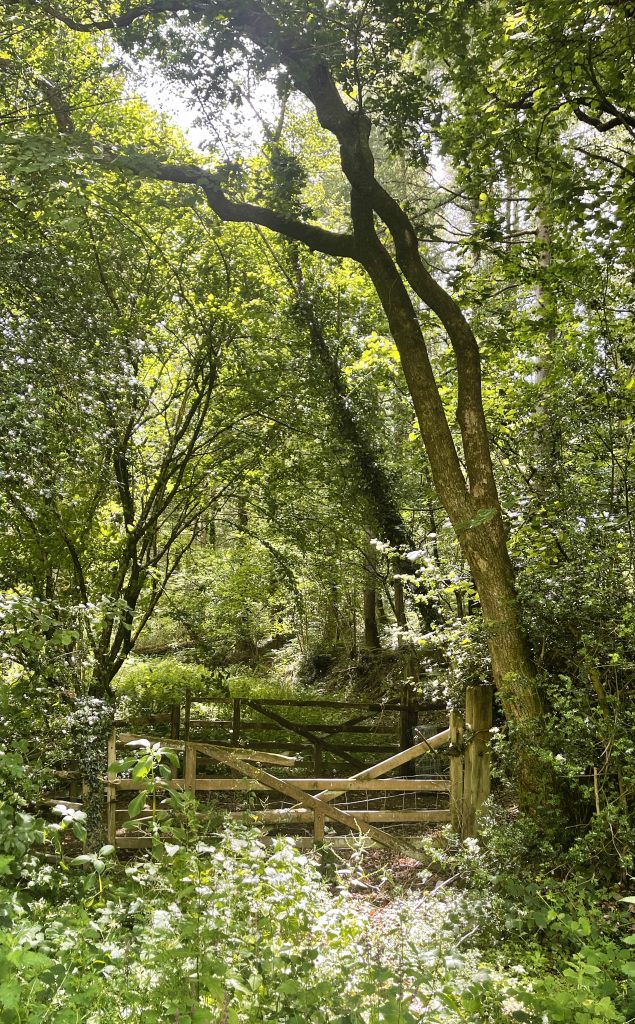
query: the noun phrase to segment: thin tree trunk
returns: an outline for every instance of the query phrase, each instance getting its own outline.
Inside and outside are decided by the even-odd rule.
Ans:
[[[407,619],[405,607],[404,593],[404,589],[402,580],[395,578],[393,588],[394,608],[396,623],[401,628],[407,628]]]
[[[369,650],[379,650],[381,647],[377,617],[376,564],[377,555],[373,546],[368,542],[365,562],[363,602],[364,612],[364,645]]]

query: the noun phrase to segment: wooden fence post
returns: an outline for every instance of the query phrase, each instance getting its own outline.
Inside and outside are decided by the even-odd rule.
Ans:
[[[466,699],[465,724],[469,734],[464,760],[462,834],[464,838],[476,835],[476,813],[490,793],[490,758],[489,735],[492,724],[493,687],[489,685],[467,687]]]
[[[110,771],[110,765],[116,761],[116,732],[114,727],[107,741],[107,776],[109,781],[107,785],[107,801],[106,805],[107,825],[107,842],[116,847],[116,818],[117,788],[112,783],[117,777],[117,771]]]
[[[183,737],[186,742],[189,741],[190,731],[191,701],[191,691],[188,687],[186,690],[184,712],[184,735]]]
[[[400,750],[405,750],[410,748],[414,742],[413,715],[413,694],[410,684],[403,684],[401,688],[400,707]],[[414,766],[413,762],[408,762],[404,768],[404,774],[411,777],[414,773]]]
[[[452,830],[460,836],[462,835],[464,769],[463,764],[464,755],[462,747],[465,724],[463,717],[459,712],[453,709],[450,713],[450,809]]]
[[[170,738],[175,739],[179,739],[180,733],[180,712],[181,710],[179,702],[171,705],[171,721]]]
[[[191,743],[186,742],[185,745],[183,774],[184,776],[184,787],[185,791],[191,793],[194,798],[196,791],[196,770],[197,752],[196,745]]]
[[[234,698],[232,704],[232,746],[238,746],[240,741],[241,711],[241,702],[240,698]]]

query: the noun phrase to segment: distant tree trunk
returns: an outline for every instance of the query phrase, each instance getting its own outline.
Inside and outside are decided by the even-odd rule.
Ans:
[[[328,590],[325,600],[325,606],[324,623],[322,635],[322,643],[325,648],[329,650],[336,646],[340,639],[340,622],[338,604],[338,591],[336,585],[331,585]]]
[[[381,646],[378,627],[376,609],[376,592],[375,587],[369,584],[364,587],[363,599],[364,603],[364,641],[365,647],[369,650],[379,650]]]
[[[365,559],[364,587],[363,596],[364,618],[364,644],[367,650],[379,650],[381,646],[377,617],[377,588],[376,566],[377,556],[374,548],[369,542]]]
[[[389,624],[389,618],[384,601],[381,589],[376,589],[376,595],[377,617],[378,622],[381,627],[387,627]]]
[[[394,608],[396,623],[401,628],[405,628],[407,624],[404,595],[404,588],[402,580],[395,578],[393,588]]]

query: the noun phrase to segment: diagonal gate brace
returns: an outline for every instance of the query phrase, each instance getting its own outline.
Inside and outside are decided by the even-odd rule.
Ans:
[[[356,829],[372,839],[378,844],[406,855],[418,861],[422,861],[422,853],[405,841],[401,841],[387,832],[357,818],[354,813],[344,811],[336,807],[329,806],[323,801],[298,788],[290,781],[275,777],[265,770],[246,763],[235,755],[224,748],[206,744],[206,752],[215,759],[247,777],[263,783],[269,788],[286,796],[312,811],[317,815],[321,815],[347,827]]]

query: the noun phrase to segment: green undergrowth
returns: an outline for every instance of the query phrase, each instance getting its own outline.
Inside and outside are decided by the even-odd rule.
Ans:
[[[360,651],[355,658],[343,650],[315,650],[302,654],[295,643],[288,643],[285,647],[254,665],[238,663],[212,668],[188,660],[187,652],[158,657],[130,657],[114,679],[114,688],[121,708],[130,713],[153,713],[164,710],[171,703],[183,703],[188,689],[194,696],[211,696],[262,699],[316,699],[320,698],[381,701],[398,699],[401,686],[411,666],[409,659],[402,651],[388,650],[373,652]]]
[[[66,828],[81,836],[81,819],[60,809],[60,825],[46,826],[28,814],[19,755],[1,757],[4,786],[0,809],[0,1021],[4,1024],[109,1024],[116,1021],[209,1024],[447,1024],[521,1021],[532,1024],[627,1022],[635,1016],[635,970],[629,908],[622,891],[595,888],[592,881],[558,876],[544,865],[508,861],[511,850],[523,842],[523,822],[488,829],[484,843],[430,843],[423,855],[429,866],[407,863],[409,886],[401,889],[394,883],[401,865],[388,862],[379,874],[361,852],[347,858],[300,852],[288,837],[265,846],[261,832],[237,823],[209,833],[209,825],[195,818],[185,796],[175,794],[172,806],[158,815],[151,853],[118,864],[111,846],[70,858],[60,838]],[[44,860],[41,851],[58,854],[56,860]]]

